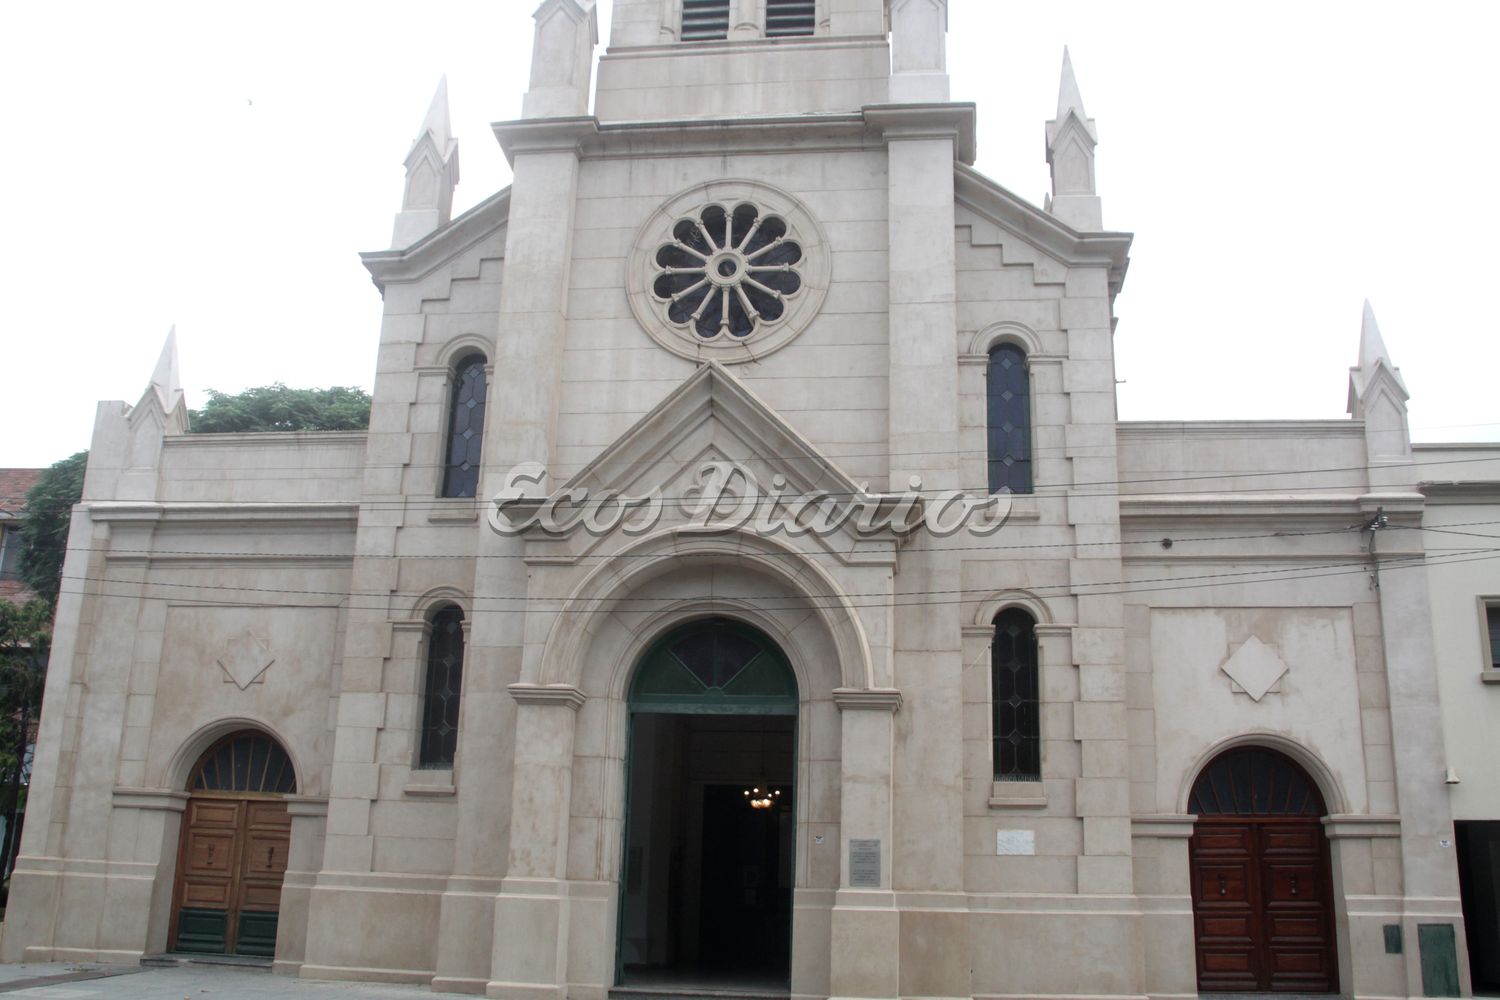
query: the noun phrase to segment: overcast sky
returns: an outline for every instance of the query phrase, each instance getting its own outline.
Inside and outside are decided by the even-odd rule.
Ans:
[[[1500,254],[1493,105],[1500,90],[1500,3],[1106,3],[951,0],[950,54],[954,98],[979,104],[979,170],[1038,204],[1047,188],[1042,125],[1054,112],[1062,47],[1070,45],[1088,113],[1099,123],[1098,177],[1107,227],[1136,233],[1116,334],[1122,419],[1336,418],[1344,415],[1347,369],[1356,359],[1362,299],[1369,297],[1412,395],[1411,421],[1418,440],[1500,440],[1494,376],[1500,365],[1495,290]],[[280,380],[294,386],[371,385],[381,302],[356,252],[387,247],[402,188],[402,161],[441,74],[447,73],[463,172],[454,210],[470,207],[510,181],[488,123],[518,117],[530,54],[532,0],[456,2],[143,2],[11,4],[0,20],[0,104],[4,125],[3,347],[0,351],[0,466],[44,465],[87,446],[97,399],[139,399],[169,326],[176,324],[190,406],[209,388],[229,391]],[[607,38],[609,0],[601,0],[601,34]]]

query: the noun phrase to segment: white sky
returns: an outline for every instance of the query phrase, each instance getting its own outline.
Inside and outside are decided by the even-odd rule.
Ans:
[[[1129,277],[1116,309],[1122,419],[1342,417],[1363,300],[1368,295],[1412,394],[1411,421],[1418,440],[1500,440],[1493,388],[1500,357],[1494,294],[1500,254],[1493,106],[1500,91],[1500,63],[1492,58],[1500,14],[1497,3],[1108,3],[951,0],[950,55],[954,99],[979,103],[979,169],[1036,203],[1047,189],[1042,122],[1053,115],[1062,45],[1070,45],[1088,112],[1100,127],[1098,175],[1107,226],[1136,233]],[[468,208],[510,181],[488,122],[518,117],[528,71],[531,1],[11,3],[0,17],[1,188],[6,192],[0,274],[5,300],[0,356],[0,466],[45,465],[88,445],[96,399],[139,399],[168,328],[176,323],[190,406],[210,387],[230,391],[279,380],[295,386],[371,385],[381,301],[355,253],[387,247],[402,188],[402,161],[441,74],[447,73],[463,172],[454,211]]]

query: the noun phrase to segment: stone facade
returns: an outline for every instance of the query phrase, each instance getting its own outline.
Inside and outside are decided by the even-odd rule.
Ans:
[[[1426,577],[1399,568],[1422,556],[1421,527],[1425,504],[1405,422],[1405,391],[1368,316],[1347,421],[1120,423],[1115,412],[1112,330],[1131,237],[1105,229],[1093,181],[1096,133],[1066,62],[1058,114],[1046,129],[1055,192],[1046,209],[1028,204],[973,169],[975,107],[948,102],[944,0],[816,0],[810,35],[766,38],[767,0],[730,0],[724,40],[679,42],[683,0],[617,0],[592,110],[593,0],[546,0],[536,12],[536,49],[524,119],[494,126],[514,170],[513,186],[450,221],[457,153],[439,100],[408,157],[409,180],[393,249],[364,255],[385,302],[368,434],[188,435],[170,351],[139,404],[101,403],[85,492],[74,522],[23,850],[3,940],[4,958],[130,960],[168,948],[188,775],[219,736],[250,727],[276,737],[297,770],[275,968],[307,976],[411,982],[517,1000],[601,1000],[618,985],[632,673],[647,650],[677,625],[714,614],[754,626],[786,654],[797,683],[788,992],[799,997],[1191,997],[1199,991],[1190,854],[1193,784],[1219,753],[1246,745],[1281,751],[1309,775],[1323,802],[1337,988],[1350,997],[1423,995],[1422,924],[1456,928],[1450,962],[1468,988]],[[690,496],[702,461],[738,462],[761,482],[879,505],[910,488],[987,495],[990,356],[1007,344],[1027,361],[1032,491],[1010,494],[999,531],[707,531],[672,501],[649,531],[498,531],[483,499],[442,496],[456,365],[481,354],[488,382],[478,498],[514,489],[513,469],[538,469],[514,509],[565,509],[579,490]],[[658,250],[713,204],[778,220],[802,255],[776,265],[780,293],[724,307],[725,333],[674,310]],[[992,645],[1007,608],[1036,622],[1040,774],[995,780]],[[433,609],[461,607],[466,633],[456,760],[447,768],[418,767]],[[707,280],[730,299],[755,262],[709,235]]]

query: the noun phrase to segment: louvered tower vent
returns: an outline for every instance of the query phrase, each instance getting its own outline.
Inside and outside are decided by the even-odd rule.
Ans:
[[[729,25],[730,7],[730,0],[683,0],[683,11],[681,37],[681,41],[708,40],[721,40],[727,37]]]
[[[767,0],[766,29],[766,37],[806,36],[814,34],[816,19],[816,0]]]

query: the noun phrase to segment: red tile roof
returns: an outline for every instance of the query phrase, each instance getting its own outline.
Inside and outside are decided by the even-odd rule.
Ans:
[[[18,514],[24,505],[26,494],[36,483],[45,469],[16,468],[0,469],[0,515],[7,514],[14,516]]]

